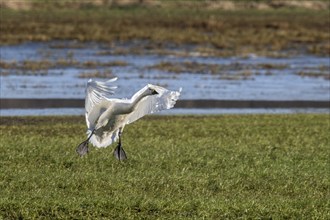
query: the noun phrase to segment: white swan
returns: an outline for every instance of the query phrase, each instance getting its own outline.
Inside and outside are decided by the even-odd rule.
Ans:
[[[118,144],[114,151],[114,156],[119,160],[127,159],[126,154],[121,145],[121,134],[126,124],[129,124],[137,120],[145,115],[163,110],[172,108],[175,104],[180,95],[181,88],[177,91],[171,91],[159,86],[149,84],[133,95],[131,99],[122,99],[110,98],[117,86],[110,85],[118,78],[114,78],[104,82],[94,81],[90,79],[87,84],[85,103],[85,116],[88,129],[87,134],[88,138],[80,144],[78,146],[76,151],[81,156],[85,155],[88,151],[88,142],[99,148],[108,146],[115,142],[119,138]]]

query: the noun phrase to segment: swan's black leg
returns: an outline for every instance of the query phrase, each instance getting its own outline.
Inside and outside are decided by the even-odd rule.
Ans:
[[[119,161],[127,159],[126,153],[125,152],[121,145],[121,132],[120,130],[118,135],[119,137],[119,141],[117,146],[114,151],[114,155]]]
[[[88,143],[90,139],[94,132],[94,130],[93,130],[89,137],[86,140],[79,144],[76,150],[76,152],[80,155],[78,156],[83,156],[89,152]]]

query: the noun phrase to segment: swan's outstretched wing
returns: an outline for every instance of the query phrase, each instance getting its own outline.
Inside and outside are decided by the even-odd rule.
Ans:
[[[98,106],[102,100],[109,98],[114,92],[117,87],[110,84],[113,84],[111,83],[117,80],[117,78],[113,78],[109,80],[104,82],[99,81],[95,81],[91,79],[88,81],[86,90],[85,105],[85,114],[86,118],[87,126],[90,127],[90,124],[95,122],[95,120],[99,117],[99,113]]]
[[[129,114],[126,118],[126,124],[129,124],[137,120],[145,115],[150,114],[161,111],[162,110],[173,108],[180,95],[182,89],[180,87],[179,91],[171,91],[159,86],[148,84],[148,85],[138,92],[139,93],[140,93],[147,89],[153,89],[159,94],[144,97],[135,107],[132,113]]]

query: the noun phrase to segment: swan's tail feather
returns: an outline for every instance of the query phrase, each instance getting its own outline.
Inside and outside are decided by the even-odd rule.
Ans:
[[[91,136],[90,141],[92,144],[98,148],[106,147],[110,145],[115,142],[118,139],[119,135],[118,137],[119,130],[111,131],[106,131],[102,129],[100,131],[96,131],[95,130],[94,135]],[[90,134],[90,130],[88,130],[87,132],[88,136]]]

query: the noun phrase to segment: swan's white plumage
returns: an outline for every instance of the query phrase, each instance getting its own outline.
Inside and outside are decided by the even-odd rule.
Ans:
[[[138,92],[132,97],[134,99],[135,96],[137,96],[145,90],[149,88],[153,89],[158,92],[158,95],[144,97],[136,106],[134,111],[127,115],[126,120],[126,124],[132,123],[145,115],[150,114],[161,111],[161,110],[173,108],[176,102],[180,95],[181,89],[181,87],[179,91],[170,91],[162,87],[154,85],[149,84],[146,86]]]
[[[93,125],[97,119],[98,115],[102,114],[102,105],[99,103],[105,99],[110,98],[112,94],[113,96],[115,89],[118,87],[114,86],[111,86],[111,83],[117,80],[117,78],[114,78],[104,82],[94,81],[91,78],[87,83],[86,91],[85,104],[85,110],[86,122],[88,127],[93,126]]]
[[[117,87],[110,85],[118,79],[116,78],[103,82],[89,80],[87,84],[85,104],[86,113],[85,114],[88,128],[87,135],[89,136],[94,129],[94,134],[91,136],[90,141],[95,147],[107,147],[117,140],[120,128],[122,132],[125,126],[125,125],[134,122],[145,115],[154,113],[166,109],[172,108],[175,104],[180,95],[181,89],[178,91],[171,91],[159,86],[148,84],[140,90],[130,99],[122,99],[110,98],[114,91]],[[150,94],[155,91],[159,94]]]

